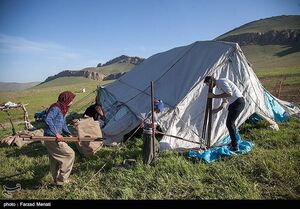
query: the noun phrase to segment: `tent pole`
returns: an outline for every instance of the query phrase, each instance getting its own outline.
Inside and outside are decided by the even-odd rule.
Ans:
[[[152,150],[153,148],[152,153],[153,151],[152,155],[153,153],[154,167],[155,165],[155,159],[154,161],[155,155],[154,157],[155,153],[155,142],[154,144],[155,140],[155,132],[154,117],[154,85],[152,80],[150,85],[151,87],[151,117],[152,133],[151,138],[152,136]]]
[[[203,124],[202,133],[202,137],[205,141],[206,135],[206,131],[207,133],[207,147],[209,148],[211,144],[210,140],[211,136],[211,130],[212,110],[212,100],[211,98],[207,98],[206,108],[205,111],[205,115]],[[208,93],[212,93],[212,90],[213,86],[212,82],[211,82],[208,87]],[[207,128],[207,124],[208,122],[208,126]],[[208,131],[207,129],[208,127]]]
[[[212,118],[212,98],[208,98],[208,125],[207,129],[208,127],[207,138],[207,147],[209,148],[211,145],[211,134]],[[213,86],[212,86],[213,84],[211,83],[209,87],[209,93],[212,93]]]

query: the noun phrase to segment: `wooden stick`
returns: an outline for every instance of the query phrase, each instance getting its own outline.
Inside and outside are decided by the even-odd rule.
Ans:
[[[23,140],[27,140],[32,141],[30,140],[37,141],[57,141],[56,138],[57,137],[43,136],[35,136],[23,135],[19,135],[20,138],[23,138]],[[102,140],[106,138],[97,137],[99,138],[85,137],[80,138],[78,137],[63,137],[63,141],[67,142],[71,142],[88,141],[104,141]]]
[[[155,131],[154,116],[154,89],[153,82],[152,80],[150,86],[151,84],[151,118],[152,134],[152,144],[153,148],[152,146],[153,151],[152,149],[153,153],[152,153],[153,155],[154,165],[155,167],[155,159],[154,161],[155,155]]]
[[[84,186],[80,189],[76,188],[75,191],[76,194],[80,194],[81,193],[83,189],[85,189],[88,184],[93,180],[94,180],[95,177],[102,171],[105,166],[106,166],[107,162],[92,176],[88,182],[84,184]]]
[[[212,98],[208,98],[208,125],[207,130],[208,128],[207,133],[207,147],[210,147],[211,145],[211,134],[212,118]],[[213,85],[213,83],[211,83],[209,87],[209,93],[212,93]]]
[[[140,124],[135,130],[125,141],[125,143],[134,136],[135,133],[141,128],[142,124],[141,122]]]
[[[24,118],[25,126],[27,130],[31,128],[29,126],[30,122],[27,110],[26,111],[25,105],[21,104],[20,103],[22,110],[23,108],[24,114]]]
[[[11,124],[12,128],[13,135],[16,135],[16,130],[12,121],[10,113],[9,114],[8,110],[5,110],[5,111],[9,117],[9,120]]]

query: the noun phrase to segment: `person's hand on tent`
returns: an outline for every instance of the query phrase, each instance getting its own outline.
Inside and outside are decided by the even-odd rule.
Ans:
[[[215,114],[221,110],[220,106],[219,108],[215,109],[212,109],[212,114]]]
[[[209,92],[208,94],[208,98],[215,98],[215,94]]]
[[[221,110],[227,105],[228,101],[227,99],[223,99],[222,103],[221,104],[218,108],[212,110],[212,113],[215,114]]]
[[[61,142],[65,141],[64,140],[63,136],[60,134],[58,133],[54,136],[56,137],[56,141]]]

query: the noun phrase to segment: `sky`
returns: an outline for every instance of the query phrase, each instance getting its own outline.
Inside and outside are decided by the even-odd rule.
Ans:
[[[56,74],[63,70],[80,70],[86,67],[96,67],[98,63],[104,63],[121,55],[135,56],[147,58],[154,54],[180,46],[187,45],[197,41],[211,40],[226,32],[249,22],[274,16],[285,15],[300,15],[300,0],[159,0],[0,0],[0,82],[24,82],[43,81],[48,77]]]

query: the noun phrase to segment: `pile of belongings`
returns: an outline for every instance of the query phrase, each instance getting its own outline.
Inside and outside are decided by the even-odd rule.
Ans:
[[[19,107],[20,105],[21,104],[17,104],[9,101],[10,102],[7,102],[3,104],[1,104],[0,109],[1,110],[13,108]]]
[[[95,121],[92,117],[88,117],[86,118],[82,118],[79,120],[74,120],[74,122],[75,130],[72,130],[72,134],[77,135],[78,135],[79,139],[88,137],[93,138],[100,138],[102,137],[102,133],[99,122]],[[87,158],[92,157],[95,153],[101,149],[103,145],[103,141],[80,141],[75,143],[79,151],[83,156]]]
[[[33,131],[25,130],[18,132],[14,135],[6,137],[1,140],[1,146],[18,146],[20,148],[33,142],[34,141],[27,140],[23,140],[23,137],[22,139],[21,135],[36,136],[43,136],[44,131],[42,130],[44,129],[38,129]]]
[[[34,116],[36,122],[39,121],[44,121],[44,120],[46,117],[47,113],[47,109],[45,110],[40,112],[36,112]]]

